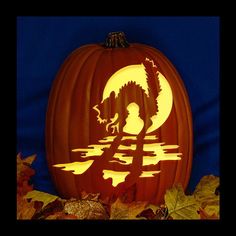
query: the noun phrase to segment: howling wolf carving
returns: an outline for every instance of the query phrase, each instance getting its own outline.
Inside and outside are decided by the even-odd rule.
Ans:
[[[109,97],[107,98],[99,104],[94,106],[93,108],[97,113],[97,119],[100,124],[106,124],[106,131],[114,134],[118,134],[123,135],[124,131],[123,127],[124,128],[126,124],[126,120],[129,114],[129,105],[134,103],[139,110],[139,116],[143,121],[143,126],[141,130],[138,135],[138,137],[144,137],[148,129],[152,124],[151,117],[157,114],[158,110],[157,98],[161,90],[158,75],[157,67],[152,60],[146,58],[143,63],[146,72],[146,76],[148,88],[148,93],[138,84],[134,81],[130,81],[123,85],[120,89],[118,94],[116,96],[114,91],[111,92]]]

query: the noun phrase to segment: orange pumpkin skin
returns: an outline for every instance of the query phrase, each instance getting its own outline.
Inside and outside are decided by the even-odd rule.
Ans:
[[[190,177],[192,162],[193,134],[192,129],[192,119],[190,106],[187,93],[183,83],[177,71],[168,59],[158,50],[149,46],[141,44],[133,43],[129,47],[121,48],[106,48],[102,45],[98,44],[94,44],[83,46],[72,52],[62,65],[53,83],[49,99],[46,120],[46,150],[48,165],[56,188],[60,196],[64,198],[79,197],[82,191],[89,193],[100,193],[102,198],[114,199],[124,193],[130,186],[123,182],[116,187],[112,186],[110,180],[103,180],[102,175],[98,176],[96,168],[103,169],[103,161],[95,167],[89,168],[86,172],[80,175],[76,175],[69,171],[63,171],[59,168],[52,167],[54,165],[64,163],[70,163],[78,161],[78,153],[70,151],[79,147],[88,147],[104,137],[108,136],[106,129],[97,122],[97,113],[93,108],[94,105],[98,104],[102,101],[103,91],[108,79],[117,71],[125,66],[142,63],[144,58],[148,58],[153,61],[157,67],[159,72],[166,78],[171,88],[173,96],[173,104],[171,112],[168,118],[161,127],[151,133],[156,135],[159,141],[168,144],[179,145],[177,152],[182,154],[181,160],[175,161],[159,161],[158,168],[162,173],[150,178],[140,178],[135,181],[135,201],[146,201],[156,204],[163,202],[165,192],[175,184],[180,183],[184,189],[186,188]],[[110,164],[111,169],[116,170],[116,165]],[[149,108],[145,107],[147,117]],[[135,96],[131,90],[129,96]],[[123,170],[126,171],[128,167],[126,165]]]

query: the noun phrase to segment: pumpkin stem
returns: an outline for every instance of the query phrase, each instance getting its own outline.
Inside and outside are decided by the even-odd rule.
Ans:
[[[125,37],[125,34],[122,32],[113,32],[109,33],[106,39],[106,42],[104,43],[104,47],[109,48],[125,48],[129,47],[129,43],[127,41]]]

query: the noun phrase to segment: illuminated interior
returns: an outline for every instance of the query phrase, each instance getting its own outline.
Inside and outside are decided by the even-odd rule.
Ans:
[[[118,114],[117,112],[113,118],[111,118],[111,122],[107,123],[106,127],[106,131],[108,132],[108,128],[111,124],[111,127],[113,129],[112,132],[113,133],[117,132],[115,131],[119,132],[119,121],[116,125],[112,125],[113,124],[114,124],[116,120],[117,120],[119,115]]]
[[[136,144],[131,144],[131,145],[127,147],[126,145],[119,145],[118,150],[127,150],[128,147],[128,150],[133,150],[133,152],[136,148]]]
[[[152,126],[147,130],[147,133],[149,133],[157,129],[162,126],[169,116],[172,108],[173,102],[173,97],[170,85],[169,84],[165,77],[159,72],[159,76],[160,86],[162,89],[159,94],[158,98],[157,99],[156,98],[159,109],[158,113],[151,118],[152,122]]]
[[[143,171],[139,177],[143,178],[150,177],[154,177],[154,175],[160,173],[160,171]]]
[[[167,149],[176,149],[180,146],[176,145],[164,145],[164,142],[160,143],[144,143],[143,148],[144,151],[148,151],[154,155],[152,156],[143,156],[143,166],[156,165],[161,161],[176,161],[181,160],[181,153],[167,153]],[[101,140],[97,141],[102,144],[91,145],[87,148],[73,149],[72,152],[80,152],[81,157],[86,158],[92,156],[97,156],[99,159],[104,151],[103,148],[109,148],[111,144],[105,144],[114,140],[115,136],[107,136]],[[114,154],[114,159],[110,159],[109,163],[117,162],[121,165],[132,165],[133,159],[134,157],[126,154],[126,151],[135,151],[136,147],[136,144],[132,144],[128,146],[122,144],[118,148],[118,152]],[[54,167],[58,167],[65,171],[72,171],[73,174],[82,174],[88,170],[92,164],[93,164],[94,160],[90,160],[83,162],[76,162],[60,164],[54,165]],[[105,179],[112,178],[112,185],[115,187],[120,183],[124,182],[126,177],[131,172],[125,172],[109,170],[103,170],[103,178]],[[161,173],[161,169],[156,171],[143,171],[139,178],[149,178]],[[131,140],[135,141],[137,137],[133,136],[125,136],[121,139],[124,141]],[[150,140],[157,141],[157,137],[154,135],[147,135],[144,140]]]
[[[127,172],[121,172],[109,170],[103,170],[103,178],[106,179],[110,178],[112,179],[112,183],[113,187],[115,187],[120,183],[124,182],[126,177],[130,172],[126,171]]]
[[[159,163],[159,161],[172,160],[178,160],[182,159],[178,156],[182,154],[180,153],[172,153],[173,155],[166,154],[166,149],[175,149],[179,147],[178,145],[170,145],[162,146],[163,143],[154,143],[150,144],[145,144],[143,150],[145,151],[149,151],[154,152],[155,156],[144,156],[143,161],[143,166],[151,165],[151,164],[155,165]]]
[[[95,145],[89,145],[88,148],[84,148],[72,149],[72,152],[82,152],[81,157],[86,158],[86,157],[95,156],[101,156],[103,154],[103,150],[101,149],[105,148],[109,148],[110,146],[110,144],[106,144],[100,145],[102,144],[99,144]]]
[[[107,98],[109,97],[111,92],[114,91],[116,96],[117,96],[121,87],[126,84],[130,81],[134,81],[144,89],[146,94],[148,95],[148,87],[146,79],[146,75],[145,68],[143,64],[139,64],[135,65],[131,65],[124,67],[113,74],[109,79],[104,89],[103,94],[103,101]]]
[[[145,68],[143,64],[139,64],[135,65],[130,65],[123,68],[114,73],[109,79],[104,89],[103,94],[103,101],[110,96],[110,93],[114,91],[116,96],[118,95],[120,88],[129,82],[132,81],[139,85],[144,89],[146,94],[148,95],[148,88],[146,75]],[[172,93],[171,88],[166,78],[158,71],[158,74],[161,90],[158,97],[156,98],[159,110],[157,114],[152,117],[151,119],[153,123],[152,124],[147,131],[147,134],[159,128],[167,119],[171,111],[173,103],[173,97]],[[131,118],[127,118],[128,125],[127,123],[124,131],[130,134],[138,134],[140,130],[142,123],[137,117],[138,116],[133,115],[133,117],[137,123],[137,128],[132,121],[131,123]],[[132,113],[137,108],[133,107],[130,107]],[[99,122],[101,122],[101,118],[99,116]],[[100,116],[100,110],[99,113]]]
[[[101,124],[107,122],[107,119],[101,119],[100,115],[100,111],[97,107],[97,106],[96,104],[93,108],[96,112],[97,110],[98,115],[95,117],[97,117],[97,121]]]
[[[125,156],[125,154],[121,153],[115,153],[114,158],[116,158],[120,160],[121,162],[114,160],[108,161],[111,162],[118,162],[124,164],[122,165],[127,165],[131,164],[133,160],[133,156]]]
[[[60,164],[52,165],[55,167],[59,167],[63,169],[61,170],[68,171],[72,171],[74,175],[75,174],[77,175],[82,174],[91,166],[94,161],[92,160],[87,160],[89,161],[79,162],[74,162],[70,163]]]
[[[106,137],[105,137],[101,140],[97,141],[100,143],[108,143],[106,142],[110,143],[108,142],[113,142],[113,140],[114,140],[116,136],[108,136]]]
[[[130,103],[126,108],[128,112],[123,130],[128,136],[123,136],[114,155],[110,157],[109,156],[108,165],[114,163],[122,165],[132,165],[134,158],[142,158],[142,166],[156,165],[161,161],[176,161],[181,160],[181,153],[167,153],[167,149],[178,149],[179,145],[167,145],[163,142],[157,142],[158,138],[156,135],[147,135],[150,133],[158,129],[167,119],[171,111],[173,103],[173,97],[170,85],[164,76],[158,71],[158,76],[161,89],[157,98],[158,111],[154,116],[150,117],[152,124],[147,130],[146,135],[143,141],[143,150],[146,155],[137,156],[132,155],[135,151],[137,147],[136,143],[138,135],[144,126],[144,122],[140,117],[140,106],[134,102]],[[132,81],[139,85],[144,89],[145,93],[149,96],[148,91],[147,75],[143,63],[135,65],[130,65],[123,68],[114,73],[108,80],[103,92],[102,102],[110,96],[111,92],[114,92],[116,97],[117,97],[121,88],[129,82]],[[78,152],[79,156],[83,158],[95,157],[95,160],[89,160],[82,162],[77,161],[72,163],[57,164],[53,166],[60,168],[65,171],[70,171],[74,174],[82,174],[88,170],[92,165],[96,165],[97,161],[101,160],[103,154],[105,149],[109,149],[116,136],[108,136],[98,141],[98,143],[89,145],[87,148],[78,148],[70,150],[73,152]],[[124,182],[128,174],[132,175],[132,173],[128,171],[115,171],[111,169],[109,170],[106,165],[106,169],[102,170],[103,178],[112,180],[112,184],[115,188],[120,183]],[[113,118],[108,119],[110,120],[100,118],[101,113],[96,104],[93,108],[97,113],[97,118],[98,124],[106,123],[105,127],[107,132],[111,129],[111,133],[119,132],[119,122],[117,122],[120,114],[116,113]],[[156,170],[154,171],[142,171],[139,177],[142,178],[151,178],[161,173],[161,170]],[[152,62],[153,66],[155,66],[153,60]]]
[[[130,103],[127,107],[128,113],[128,117],[126,119],[126,124],[123,128],[123,131],[130,134],[139,134],[142,129],[144,125],[144,121],[139,117],[139,107],[136,103],[132,102],[134,103]]]
[[[146,135],[144,139],[145,140],[157,140],[158,138],[157,139],[156,135]]]
[[[122,138],[122,142],[124,140],[137,140],[137,136],[123,136]]]

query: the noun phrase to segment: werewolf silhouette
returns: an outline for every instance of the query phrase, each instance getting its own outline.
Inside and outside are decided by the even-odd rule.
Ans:
[[[97,119],[100,124],[105,123],[106,125],[106,131],[113,134],[117,134],[124,135],[124,131],[123,129],[126,123],[126,120],[129,114],[129,105],[133,103],[139,107],[139,116],[143,121],[143,127],[138,136],[139,137],[145,135],[147,130],[152,124],[151,117],[157,114],[158,110],[157,98],[161,90],[158,75],[157,68],[153,61],[147,58],[146,58],[143,64],[145,68],[147,79],[148,91],[148,95],[145,91],[141,86],[137,84],[133,80],[128,82],[120,88],[118,95],[116,96],[114,91],[111,92],[109,97],[107,98],[99,104],[94,106],[93,109],[98,112]]]

